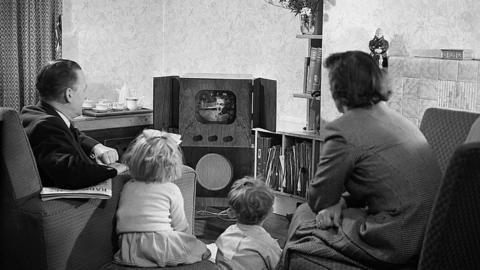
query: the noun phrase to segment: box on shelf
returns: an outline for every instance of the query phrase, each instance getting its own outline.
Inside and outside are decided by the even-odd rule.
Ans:
[[[472,52],[471,50],[455,49],[441,49],[441,57],[444,59],[460,60],[467,59],[472,59]]]

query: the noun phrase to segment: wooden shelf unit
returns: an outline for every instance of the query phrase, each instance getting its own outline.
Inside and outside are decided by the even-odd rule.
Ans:
[[[311,145],[311,153],[307,162],[308,166],[309,176],[307,180],[304,184],[306,185],[315,171],[319,160],[321,148],[323,143],[322,137],[316,132],[311,132],[305,131],[301,132],[287,131],[280,131],[274,132],[258,128],[254,128],[253,131],[255,135],[254,146],[254,177],[260,176],[259,167],[259,159],[262,155],[263,150],[266,155],[265,149],[259,144],[260,138],[272,138],[272,145],[280,145],[280,160],[284,159],[286,149],[296,144],[297,143],[306,142]],[[274,190],[275,196],[273,211],[276,214],[283,215],[292,214],[297,207],[297,203],[301,203],[305,201],[305,197],[294,194],[284,192],[285,174],[285,169],[282,167],[280,175],[280,187],[278,190]],[[267,156],[263,156],[265,161]]]
[[[321,40],[322,39],[322,35],[317,35],[313,34],[311,35],[296,35],[296,38],[311,39],[317,39]]]
[[[293,97],[298,98],[302,98],[314,100],[319,100],[320,102],[320,97],[312,97],[311,94],[305,93],[295,93],[294,92]]]
[[[285,155],[286,149],[298,143],[306,142],[311,144],[311,153],[308,161],[309,167],[308,171],[309,175],[313,177],[320,158],[320,154],[323,143],[323,139],[320,135],[320,125],[321,119],[320,115],[321,97],[312,97],[310,93],[294,93],[292,97],[299,98],[303,98],[307,102],[306,117],[306,130],[302,131],[278,131],[274,132],[257,128],[252,129],[255,135],[254,142],[254,175],[256,178],[259,166],[259,150],[265,152],[265,146],[259,146],[259,138],[264,137],[270,137],[272,144],[280,145],[280,158],[285,165]],[[273,208],[273,213],[281,215],[294,214],[297,204],[305,202],[306,197],[284,192],[285,174],[283,171],[280,175],[280,186],[278,190],[274,190],[275,198]],[[295,35],[299,39],[306,39],[308,42],[308,57],[311,57],[311,47],[322,48],[323,8],[321,4],[317,12],[317,22],[315,31],[313,35]],[[308,178],[304,184],[308,185],[310,178]],[[321,67],[318,75],[321,80]],[[265,153],[260,153],[265,158]]]
[[[303,93],[294,93],[293,96],[295,98],[302,98],[306,99],[307,104],[306,111],[306,130],[319,131],[320,127],[321,117],[320,118],[321,110],[321,97],[312,97],[310,93],[305,92],[308,79],[304,79],[303,86]],[[311,53],[312,47],[317,48],[322,48],[323,16],[323,5],[320,5],[316,15],[318,19],[318,23],[314,26],[316,27],[314,34],[310,35],[296,35],[296,38],[308,40],[308,58],[311,58]],[[318,76],[321,82],[321,63],[320,68],[318,72]],[[311,76],[305,74],[303,76]]]

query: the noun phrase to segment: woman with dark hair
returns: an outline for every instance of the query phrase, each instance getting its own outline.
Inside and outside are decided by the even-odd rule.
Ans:
[[[289,262],[288,258],[292,251],[310,254],[318,264],[330,269],[343,269],[372,268],[391,269],[397,266],[415,265],[420,251],[427,221],[441,176],[437,162],[425,138],[415,125],[387,106],[385,102],[391,94],[386,88],[385,75],[366,52],[355,51],[332,54],[326,60],[325,65],[329,72],[329,78],[332,96],[338,109],[344,115],[327,124],[321,135],[324,136],[324,143],[316,174],[309,184],[307,192],[307,203],[300,206],[294,215],[289,231],[289,240],[284,248],[285,264]]]

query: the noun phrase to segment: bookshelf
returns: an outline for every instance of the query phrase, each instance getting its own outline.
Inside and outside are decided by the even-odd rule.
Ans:
[[[320,90],[321,78],[322,50],[322,35],[296,35],[296,38],[308,40],[308,55],[305,59],[304,69],[303,88],[302,92],[293,94],[294,98],[305,98],[307,103],[306,114],[306,125],[305,129],[311,131],[318,131],[320,128],[320,120],[321,98],[320,96],[316,97],[312,97],[311,93],[315,90]],[[321,23],[319,31],[321,33]]]
[[[303,91],[293,94],[293,98],[302,98],[307,102],[306,117],[306,126],[303,131],[278,131],[274,132],[258,128],[253,128],[254,136],[254,177],[263,176],[266,182],[274,191],[275,198],[273,208],[273,212],[280,215],[285,215],[294,213],[298,203],[306,202],[306,188],[315,171],[320,158],[320,154],[324,139],[320,135],[320,125],[321,119],[320,115],[321,97],[312,97],[311,92],[307,91],[308,75],[316,75],[318,80],[311,80],[309,90],[320,90],[321,80],[323,15],[323,5],[321,4],[316,14],[317,18],[314,35],[296,35],[296,38],[308,41],[308,54],[305,61],[304,70]],[[313,58],[315,58],[317,65],[314,72],[310,65]],[[315,88],[312,83],[316,83]]]
[[[323,140],[317,133],[308,131],[298,132],[280,131],[274,132],[255,127],[253,131],[255,135],[254,146],[254,177],[262,176],[268,185],[274,190],[275,198],[273,212],[280,215],[286,215],[294,212],[298,203],[305,203],[305,194],[307,185],[309,181],[313,176],[319,159]]]

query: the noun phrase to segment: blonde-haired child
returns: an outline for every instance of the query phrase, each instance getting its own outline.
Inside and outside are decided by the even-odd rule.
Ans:
[[[183,198],[179,188],[172,182],[181,176],[182,164],[182,154],[179,148],[180,139],[178,135],[160,131],[147,129],[131,143],[124,156],[124,162],[129,166],[132,179],[125,184],[121,193],[117,214],[117,231],[119,235],[119,250],[115,255],[115,262],[122,264],[143,267],[162,267],[193,263],[208,257],[210,254],[205,245],[191,234],[186,233],[188,226],[184,210]]]
[[[274,198],[273,194],[263,181],[254,179],[250,177],[245,177],[235,182],[232,186],[231,190],[228,195],[229,210],[229,214],[236,217],[237,223],[227,228],[219,237],[215,243],[218,249],[216,256],[216,264],[222,269],[233,269],[237,270],[246,269],[274,269],[279,261],[282,250],[279,245],[262,226],[263,222],[271,212]]]

